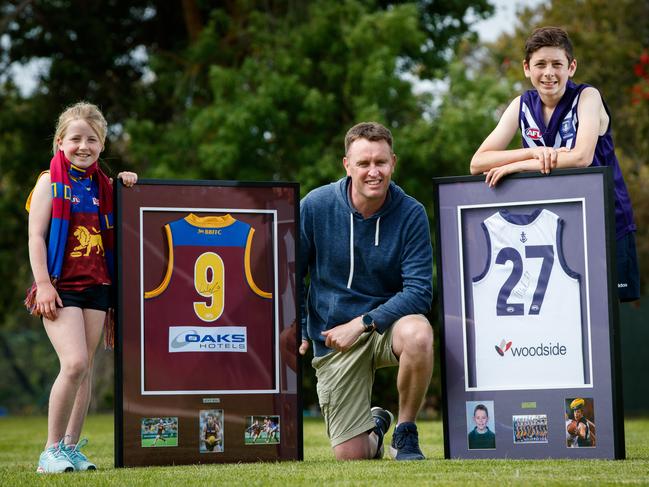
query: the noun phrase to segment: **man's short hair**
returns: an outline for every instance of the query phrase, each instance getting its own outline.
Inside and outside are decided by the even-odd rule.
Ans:
[[[569,63],[573,61],[574,57],[573,52],[573,46],[567,33],[564,29],[558,27],[546,26],[534,30],[527,40],[525,46],[525,62],[529,61],[534,52],[544,47],[556,47],[564,50],[568,59]]]
[[[371,141],[376,141],[385,140],[392,151],[393,142],[392,135],[389,129],[382,125],[376,122],[362,122],[349,129],[345,137],[345,154],[347,154],[350,146],[356,139],[365,139]]]

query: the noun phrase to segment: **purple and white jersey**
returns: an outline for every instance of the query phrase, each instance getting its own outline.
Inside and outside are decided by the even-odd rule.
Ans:
[[[586,84],[576,84],[569,80],[564,94],[554,111],[547,126],[544,121],[542,100],[536,90],[529,90],[522,94],[520,99],[519,122],[524,147],[546,146],[555,148],[564,147],[570,149],[574,148],[579,123],[577,110],[580,95],[584,89],[590,86]],[[636,229],[631,202],[615,152],[614,145],[611,134],[611,121],[604,135],[598,137],[593,160],[591,164],[595,166],[611,166],[613,170],[615,201],[616,235],[617,239]],[[607,104],[603,102],[610,121],[611,117]]]
[[[475,335],[476,387],[482,389],[499,389],[579,386],[585,383],[583,362],[580,275],[568,268],[561,248],[563,221],[556,214],[545,209],[538,209],[528,215],[512,214],[505,210],[493,214],[482,223],[488,249],[486,266],[481,274],[473,278],[473,310]]]

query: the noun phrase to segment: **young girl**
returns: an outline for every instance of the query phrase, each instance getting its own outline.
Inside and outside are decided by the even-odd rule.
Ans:
[[[102,329],[110,304],[110,288],[112,271],[113,221],[112,182],[99,168],[98,158],[104,147],[107,129],[106,119],[95,105],[81,102],[68,108],[60,115],[55,132],[50,170],[41,174],[27,202],[29,214],[29,252],[34,281],[25,303],[32,314],[42,316],[45,329],[60,361],[60,371],[52,387],[49,403],[47,444],[40,456],[37,472],[42,473],[97,469],[80,450],[87,440],[78,441],[88,409],[91,391],[91,376],[94,354],[102,334]],[[116,176],[129,188],[137,182],[137,174],[123,171]]]

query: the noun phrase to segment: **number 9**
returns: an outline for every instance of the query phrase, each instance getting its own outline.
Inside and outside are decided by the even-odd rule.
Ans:
[[[195,262],[194,277],[194,285],[198,294],[209,299],[207,302],[198,301],[193,303],[195,314],[203,321],[208,322],[212,322],[218,319],[222,314],[224,307],[224,265],[222,259],[218,254],[211,252],[207,252],[200,255]]]

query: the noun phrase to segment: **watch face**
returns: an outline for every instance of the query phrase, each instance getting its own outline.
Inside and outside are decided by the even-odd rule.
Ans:
[[[374,321],[372,317],[368,314],[364,314],[362,318],[362,321],[365,326],[370,326],[372,325]]]

